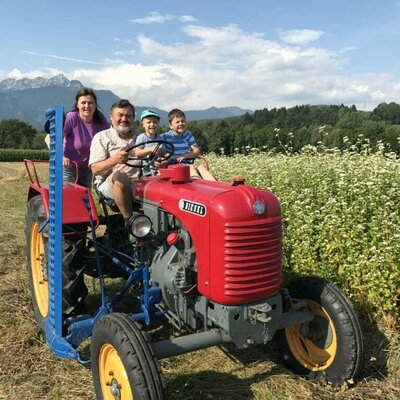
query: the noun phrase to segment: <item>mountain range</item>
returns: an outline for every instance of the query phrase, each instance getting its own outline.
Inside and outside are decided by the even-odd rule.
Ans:
[[[32,79],[27,78],[19,79],[8,78],[0,82],[0,120],[5,119],[11,119],[15,118],[28,123],[38,130],[42,130],[44,123],[44,113],[46,109],[58,105],[63,106],[64,110],[68,111],[73,107],[75,96],[77,91],[84,86],[79,80],[68,80],[64,75],[60,74],[49,79],[39,77]],[[188,121],[193,120],[218,119],[237,116],[253,112],[252,110],[244,109],[237,107],[225,107],[221,108],[213,107],[203,110],[184,110]],[[99,90],[95,89],[99,106],[101,104],[101,110],[107,118],[111,105],[120,98],[110,90]],[[168,126],[167,111],[151,106],[137,106],[135,103],[136,113],[136,120],[144,109],[151,108],[158,112],[161,117],[161,125]]]

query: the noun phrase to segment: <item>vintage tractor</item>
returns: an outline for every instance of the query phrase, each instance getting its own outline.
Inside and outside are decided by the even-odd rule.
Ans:
[[[164,395],[159,360],[171,356],[229,342],[241,349],[277,343],[283,355],[283,362],[295,373],[314,379],[322,378],[336,386],[354,379],[359,370],[363,354],[362,336],[359,323],[351,303],[335,285],[317,277],[303,277],[282,289],[282,221],[279,201],[271,192],[247,186],[242,178],[234,178],[231,183],[190,180],[188,166],[178,165],[154,172],[153,164],[157,153],[141,161],[143,175],[137,182],[133,198],[135,211],[129,232],[116,208],[100,195],[99,202],[102,212],[98,212],[90,190],[76,184],[62,185],[62,107],[49,110],[51,144],[48,183],[39,182],[34,161],[25,161],[30,179],[26,217],[28,271],[36,320],[52,352],[60,357],[71,358],[91,365],[97,399],[162,399]],[[157,342],[151,341],[145,329],[160,318],[172,324],[177,330],[187,332],[178,337]],[[93,304],[93,293],[88,295],[85,275],[96,276],[100,282],[97,303]],[[90,337],[90,360],[83,359],[81,346]]]

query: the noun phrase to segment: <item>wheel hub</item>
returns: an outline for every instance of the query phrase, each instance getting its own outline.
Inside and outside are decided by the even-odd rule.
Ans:
[[[110,392],[112,396],[113,396],[115,400],[120,400],[121,398],[121,391],[120,393],[121,386],[115,378],[114,377],[111,381],[110,386]]]
[[[329,322],[324,318],[320,316],[315,316],[311,322],[306,324],[302,324],[300,331],[301,336],[312,341],[318,348],[324,349],[328,348],[332,344],[333,336],[332,331],[329,326]]]
[[[337,347],[337,341],[336,334],[333,323],[330,317],[320,305],[310,299],[309,306],[314,315],[314,319],[309,323],[287,327],[285,331],[287,340],[292,353],[299,363],[309,370],[316,371],[322,371],[328,368],[335,358]]]
[[[99,373],[102,384],[102,391],[104,400],[119,400],[124,399],[129,400],[133,400],[133,393],[130,386],[128,377],[125,370],[123,363],[116,349],[110,343],[105,343],[100,350],[99,357]]]

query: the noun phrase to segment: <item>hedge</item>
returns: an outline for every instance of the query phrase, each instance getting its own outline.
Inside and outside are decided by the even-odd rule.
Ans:
[[[24,159],[41,160],[49,160],[49,150],[20,149],[0,149],[0,162],[20,162]]]

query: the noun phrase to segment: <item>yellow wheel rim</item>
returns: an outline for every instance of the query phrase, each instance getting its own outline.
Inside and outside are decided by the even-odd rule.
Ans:
[[[309,301],[309,306],[314,315],[314,319],[308,324],[302,324],[286,327],[285,330],[286,338],[290,349],[295,358],[306,368],[312,371],[322,371],[329,367],[333,361],[335,357],[337,349],[337,340],[336,331],[333,323],[331,319],[324,309],[317,303],[313,301]]]
[[[102,392],[104,400],[133,400],[134,398],[129,382],[127,374],[122,362],[115,348],[110,344],[106,343],[101,348],[99,355],[99,374]]]
[[[48,314],[48,282],[46,270],[47,267],[45,261],[45,251],[42,236],[39,232],[40,225],[35,221],[31,226],[30,247],[30,261],[32,277],[34,289],[34,294],[39,311],[43,318],[46,318]]]

